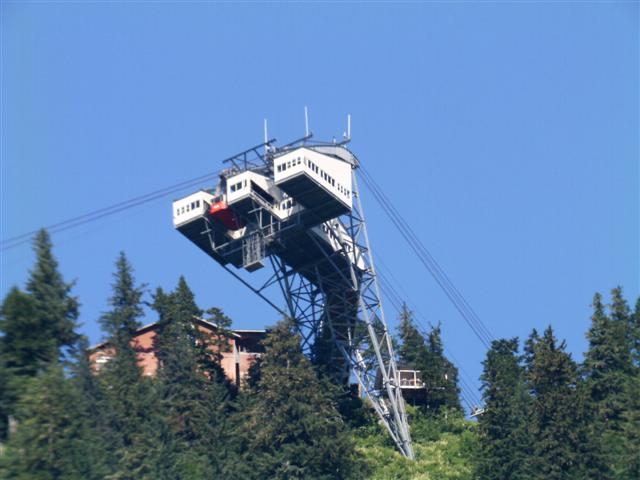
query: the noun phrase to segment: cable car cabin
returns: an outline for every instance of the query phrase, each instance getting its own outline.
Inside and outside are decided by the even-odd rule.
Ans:
[[[315,225],[350,212],[352,207],[351,186],[351,165],[345,161],[335,157],[318,152],[302,147],[274,159],[274,174],[275,184],[313,214],[313,220],[308,224]]]
[[[399,369],[398,372],[402,394],[405,401],[413,405],[425,404],[427,393],[427,385],[422,379],[421,372],[417,370]]]
[[[198,246],[199,248],[219,262],[225,263],[220,256],[216,255],[211,248],[210,237],[204,233],[207,229],[209,212],[212,203],[215,203],[215,196],[204,189],[180,199],[173,201],[173,220],[174,228]],[[222,232],[218,236],[218,242],[223,239]]]
[[[211,218],[219,223],[227,229],[227,234],[230,238],[235,239],[241,237],[244,233],[244,223],[232,209],[228,205],[224,200],[220,200],[211,204],[208,213]]]
[[[417,370],[397,370],[400,378],[400,384],[401,388],[405,389],[422,389],[426,388],[426,384],[422,381],[421,376],[421,372]]]

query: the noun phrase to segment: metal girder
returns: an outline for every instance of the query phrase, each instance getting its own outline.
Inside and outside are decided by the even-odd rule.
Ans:
[[[318,339],[328,331],[334,348],[330,359],[337,382],[346,386],[352,377],[358,381],[362,394],[366,397],[402,454],[413,460],[414,455],[393,347],[384,312],[356,176],[358,163],[352,153],[345,149],[354,158],[351,164],[353,207],[349,213],[324,223],[340,246],[332,252],[323,247],[315,234],[299,222],[284,224],[276,221],[259,199],[254,199],[252,208],[244,219],[255,227],[249,235],[261,235],[260,244],[265,256],[259,265],[270,271],[264,280],[255,286],[242,275],[221,262],[225,269],[282,314],[292,317],[300,334],[304,352],[313,357]],[[261,164],[272,172],[273,156],[300,146],[308,146],[309,136],[277,149],[267,142],[268,150],[262,155],[256,146],[228,160],[235,169],[254,168]],[[282,239],[293,232],[302,247],[321,252],[320,256],[304,264],[291,265],[287,260],[287,243]],[[221,249],[234,247],[227,244],[215,245],[208,228],[201,233],[210,237],[212,250],[220,259]],[[286,305],[282,309],[273,294],[277,285]],[[253,254],[258,250],[249,244],[247,252]],[[335,148],[342,146],[333,144],[314,144]]]

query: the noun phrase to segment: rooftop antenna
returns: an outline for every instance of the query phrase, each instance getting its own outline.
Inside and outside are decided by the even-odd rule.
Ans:
[[[343,134],[343,139],[341,143],[341,144],[345,144],[349,142],[351,139],[351,119],[350,114],[348,114],[347,119],[347,129]]]
[[[309,137],[309,126],[308,111],[308,107],[306,106],[304,107],[305,123],[305,138]]]
[[[268,125],[266,117],[264,120],[264,139],[265,149],[265,153],[268,153],[269,148],[268,141]]]

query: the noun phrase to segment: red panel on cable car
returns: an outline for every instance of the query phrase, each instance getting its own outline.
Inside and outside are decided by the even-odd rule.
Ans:
[[[213,218],[217,220],[230,230],[237,230],[243,227],[243,223],[237,216],[234,211],[230,209],[225,201],[219,201],[210,205],[209,213]]]

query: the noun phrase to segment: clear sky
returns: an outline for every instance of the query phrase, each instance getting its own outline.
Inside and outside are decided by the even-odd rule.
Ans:
[[[221,159],[262,141],[262,121],[268,117],[270,134],[285,143],[304,134],[303,107],[309,105],[311,128],[319,138],[341,137],[348,113],[352,114],[353,149],[496,337],[524,336],[551,323],[578,359],[583,355],[593,293],[621,285],[632,300],[639,296],[639,59],[637,2],[348,3],[286,4],[182,2],[2,2],[1,236],[5,239],[221,168]],[[171,227],[171,198],[166,198],[54,236],[55,251],[66,279],[78,281],[73,291],[80,297],[82,329],[95,342],[101,337],[96,320],[105,307],[117,251],[126,250],[141,282],[170,289],[184,273],[202,307],[220,306],[241,329],[272,325],[278,316]],[[393,270],[410,303],[434,323],[441,322],[446,345],[476,385],[485,351],[364,188],[363,195],[374,254]],[[15,284],[23,286],[34,257],[27,245],[1,253],[1,295]]]

